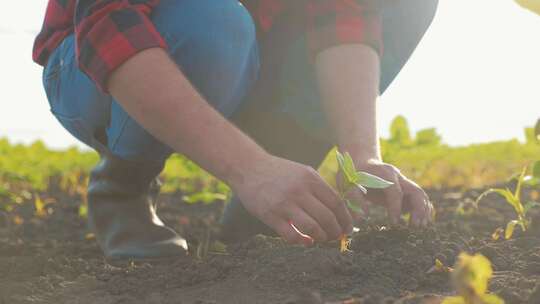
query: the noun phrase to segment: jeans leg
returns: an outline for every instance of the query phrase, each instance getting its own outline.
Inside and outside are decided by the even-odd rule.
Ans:
[[[79,70],[75,61],[75,40],[73,35],[66,38],[51,55],[43,73],[43,83],[52,113],[67,131],[80,141],[101,152],[106,151],[106,136],[105,131],[109,122],[111,99],[109,95],[101,93],[87,76]]]
[[[199,92],[214,108],[226,117],[234,113],[242,101],[245,94],[256,79],[258,71],[258,55],[254,25],[248,11],[235,0],[185,0],[181,1],[171,0],[162,0],[160,4],[153,12],[152,19],[156,27],[168,44],[168,50],[171,57]],[[111,113],[111,125],[107,132],[109,140],[109,147],[114,154],[127,159],[144,160],[150,159],[164,160],[174,151],[160,142],[149,134],[123,110],[118,103],[113,102]]]
[[[152,20],[168,44],[170,56],[209,103],[227,117],[234,113],[257,77],[259,65],[254,25],[248,12],[235,0],[182,0],[163,0],[152,14]],[[78,67],[75,60],[74,38],[70,35],[53,53],[43,75],[43,81],[52,111],[65,128],[78,139],[101,152],[108,152],[127,160],[147,162],[164,162],[173,150],[152,136],[125,112],[123,108],[110,95],[101,93],[94,84]]]

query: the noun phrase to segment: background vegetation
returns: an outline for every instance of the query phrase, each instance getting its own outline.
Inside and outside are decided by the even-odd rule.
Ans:
[[[526,128],[527,139],[524,143],[512,140],[459,147],[451,147],[444,144],[442,139],[435,129],[425,129],[411,135],[406,119],[398,116],[392,123],[390,138],[382,139],[383,157],[386,161],[395,165],[421,185],[428,188],[475,188],[504,182],[515,174],[520,172],[522,167],[540,159],[540,147],[535,137],[533,128]],[[28,145],[12,144],[6,139],[0,139],[0,210],[8,211],[25,200],[39,200],[39,194],[57,187],[71,194],[78,193],[83,197],[89,171],[98,160],[98,154],[73,148],[61,151],[50,150],[41,141]],[[229,191],[228,187],[217,180],[181,155],[175,155],[169,159],[163,173],[164,181],[164,192],[183,191],[186,202],[210,202],[221,199],[225,199]],[[336,159],[331,152],[320,169],[322,175],[330,180],[337,167]]]

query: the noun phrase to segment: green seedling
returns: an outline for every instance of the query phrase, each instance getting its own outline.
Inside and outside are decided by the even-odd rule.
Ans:
[[[367,194],[368,188],[375,189],[383,189],[392,185],[393,183],[371,174],[357,170],[355,166],[352,158],[349,153],[346,152],[343,154],[336,150],[336,156],[339,168],[343,176],[343,180],[341,184],[338,184],[338,193],[340,197],[352,211],[363,214],[363,211],[359,203],[352,200],[348,197],[349,192],[354,189],[359,189],[362,193]],[[341,240],[340,251],[343,252],[347,251],[351,241],[344,235]]]
[[[497,188],[489,189],[480,195],[476,201],[477,205],[485,196],[491,193],[496,193],[505,198],[506,202],[512,206],[517,215],[517,219],[508,222],[504,231],[505,240],[511,238],[516,227],[519,226],[523,232],[527,231],[531,222],[527,217],[527,211],[539,204],[535,202],[529,202],[526,204],[522,204],[521,193],[522,185],[524,184],[527,167],[525,167],[522,171],[517,180],[515,192],[511,192],[508,188],[504,189]],[[498,239],[502,232],[502,228],[498,228],[492,235],[492,239]]]
[[[459,296],[447,297],[440,304],[505,304],[504,300],[493,294],[487,293],[488,282],[493,273],[490,261],[480,253],[472,256],[465,253],[461,253],[453,271],[451,272],[452,282]]]

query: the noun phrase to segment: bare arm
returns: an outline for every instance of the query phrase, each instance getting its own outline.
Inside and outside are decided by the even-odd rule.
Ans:
[[[335,239],[345,232],[352,230],[351,218],[347,210],[343,207],[334,191],[309,167],[270,155],[213,109],[196,91],[163,49],[155,48],[140,52],[114,71],[108,83],[109,91],[132,117],[152,134],[178,152],[183,153],[212,173],[229,184],[238,195],[248,211],[268,225],[290,242],[306,242],[304,238],[291,227],[290,222],[317,240]]]
[[[109,89],[111,93],[122,105],[128,113],[151,133],[176,151],[186,154],[195,161],[221,179],[233,185],[241,184],[246,177],[244,175],[253,164],[269,157],[266,152],[218,113],[206,102],[170,59],[163,49],[156,48],[143,51],[118,68],[111,76],[109,82]]]
[[[324,107],[335,135],[335,140],[339,148],[350,153],[359,168],[394,182],[393,186],[383,191],[369,191],[367,199],[379,202],[385,205],[392,220],[397,222],[402,212],[411,212],[411,221],[416,225],[429,222],[432,207],[424,191],[417,185],[401,174],[397,168],[382,162],[376,122],[376,100],[379,94],[380,65],[379,58],[373,49],[368,46],[360,44],[349,44],[330,48],[320,53],[316,60],[316,69]]]

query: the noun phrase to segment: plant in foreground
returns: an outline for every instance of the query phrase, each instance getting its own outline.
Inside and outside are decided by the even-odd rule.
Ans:
[[[339,196],[347,205],[351,210],[362,214],[363,211],[358,202],[352,201],[348,196],[349,192],[354,189],[359,189],[362,193],[367,194],[367,188],[378,189],[384,189],[394,184],[374,175],[361,171],[357,171],[352,158],[349,153],[346,152],[343,154],[336,150],[336,156],[339,168],[340,171],[343,177],[343,181],[339,183],[337,188]],[[350,239],[345,235],[341,237],[340,250],[342,252],[347,251],[350,244]]]
[[[459,296],[447,297],[440,304],[505,304],[504,300],[493,294],[487,293],[488,282],[493,273],[490,261],[480,253],[472,256],[465,253],[461,253],[455,266],[455,269],[451,272],[452,282]]]
[[[496,240],[499,238],[503,231],[506,239],[511,238],[516,226],[519,226],[524,233],[529,228],[530,222],[526,215],[529,209],[539,204],[535,202],[530,202],[526,204],[523,204],[521,198],[521,191],[527,169],[526,166],[522,171],[517,180],[515,192],[511,192],[508,188],[504,189],[497,188],[489,189],[481,194],[476,201],[476,205],[487,195],[491,193],[496,193],[505,198],[506,202],[512,206],[517,215],[517,219],[508,222],[505,229],[499,228],[493,233],[492,238]]]

